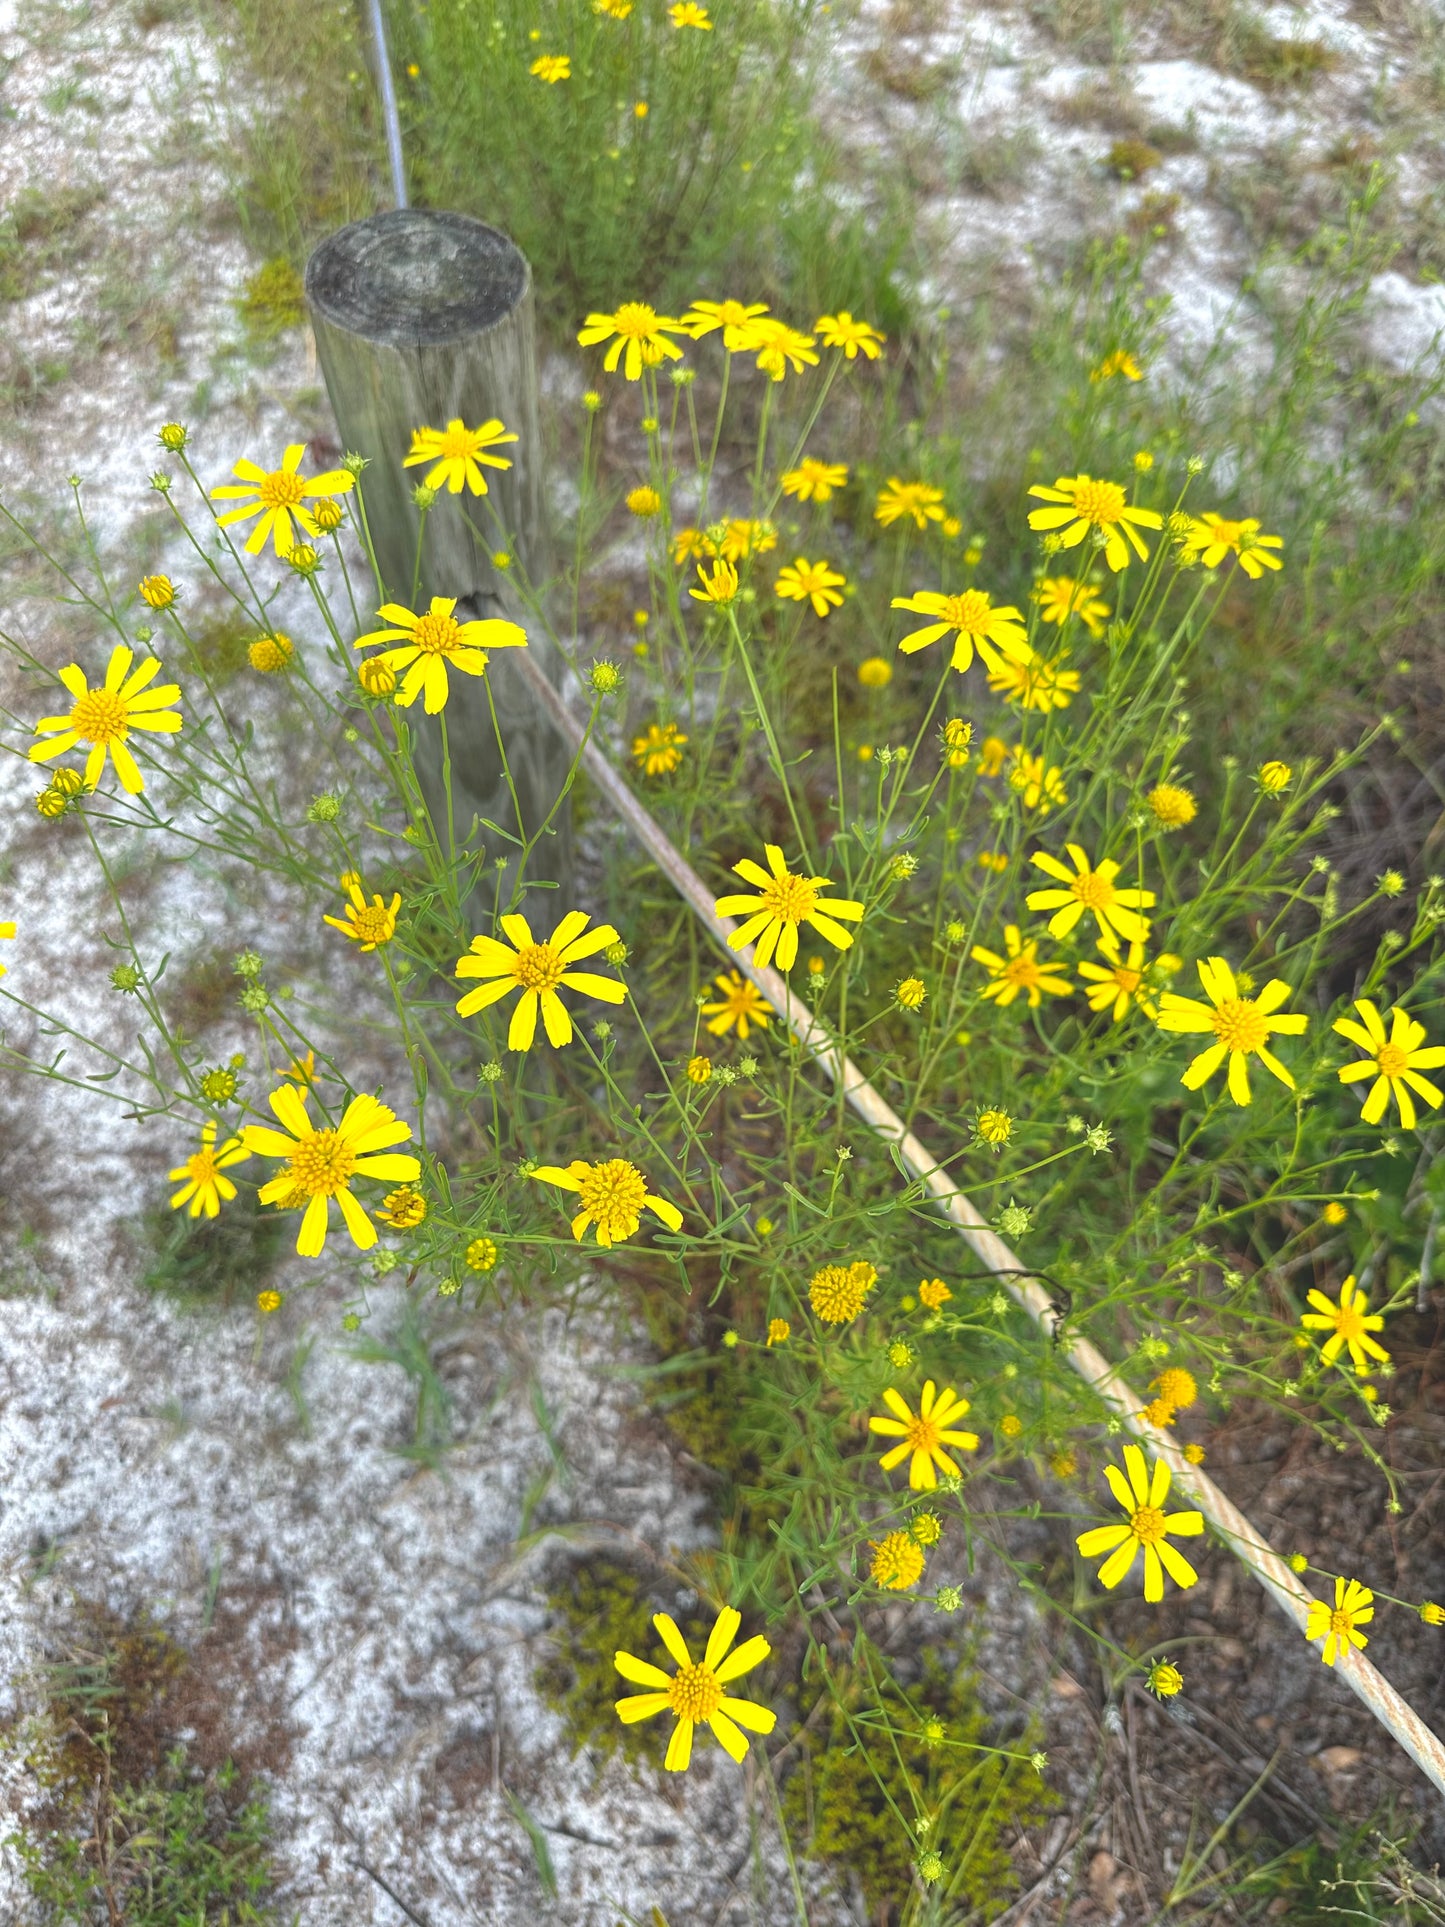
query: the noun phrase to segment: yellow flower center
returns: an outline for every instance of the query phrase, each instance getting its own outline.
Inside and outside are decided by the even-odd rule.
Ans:
[[[1113,902],[1115,895],[1114,887],[1105,877],[1091,870],[1076,877],[1069,886],[1074,897],[1088,909],[1097,910],[1108,908]]]
[[[1127,498],[1123,487],[1110,482],[1086,480],[1076,486],[1073,492],[1075,513],[1086,521],[1105,526],[1118,522],[1126,505]]]
[[[289,1161],[288,1169],[296,1190],[306,1197],[335,1196],[346,1187],[356,1165],[356,1155],[335,1130],[314,1132],[301,1140]]]
[[[796,924],[801,922],[812,914],[819,895],[819,888],[808,879],[785,872],[782,877],[773,879],[762,891],[762,902],[770,914],[785,922]]]
[[[1380,1047],[1376,1055],[1376,1063],[1381,1074],[1388,1078],[1398,1078],[1407,1070],[1409,1063],[1409,1054],[1398,1045],[1387,1043]]]
[[[1229,1050],[1246,1054],[1259,1051],[1267,1041],[1268,1033],[1266,1020],[1253,1001],[1234,998],[1227,1000],[1214,1011],[1211,1021],[1214,1034]]]
[[[104,744],[127,736],[128,707],[118,694],[102,688],[88,691],[72,707],[69,718],[70,725],[81,738],[92,744]]]
[[[458,645],[460,627],[452,616],[429,611],[418,618],[412,636],[415,645],[423,654],[442,655],[451,653]]]
[[[910,1421],[905,1437],[911,1450],[931,1454],[938,1449],[940,1442],[940,1429],[932,1419],[919,1415]]]
[[[723,1690],[711,1668],[699,1663],[684,1667],[677,1673],[667,1692],[669,1706],[680,1718],[696,1722],[706,1721],[716,1712],[724,1695]]]
[[[263,505],[269,509],[295,506],[302,500],[305,485],[298,475],[281,469],[264,476],[258,487],[258,494]]]
[[[1241,522],[1216,519],[1209,526],[1209,532],[1216,541],[1237,550],[1245,527]]]
[[[1330,1612],[1329,1623],[1330,1631],[1334,1634],[1342,1636],[1348,1635],[1352,1628],[1352,1618],[1349,1613],[1341,1609],[1337,1609]]]
[[[1145,1505],[1138,1508],[1131,1516],[1131,1528],[1136,1539],[1143,1545],[1154,1545],[1164,1538],[1166,1531],[1164,1514],[1160,1509],[1150,1505]]]
[[[553,989],[561,979],[565,966],[555,950],[548,943],[535,943],[524,947],[519,951],[512,970],[519,983],[527,990],[542,992]]]
[[[351,917],[353,927],[360,941],[375,944],[388,941],[392,935],[394,927],[390,914],[382,905],[370,905],[358,909],[353,907]]]
[[[217,1178],[218,1170],[213,1151],[203,1148],[187,1160],[186,1168],[188,1177],[197,1184],[206,1185],[212,1183]]]
[[[469,457],[481,444],[481,437],[459,424],[441,432],[438,441],[438,452],[443,458],[454,459]]]
[[[639,303],[625,303],[618,310],[613,319],[615,329],[618,335],[644,341],[655,332],[657,317],[655,310],[650,305]]]
[[[1138,989],[1142,979],[1142,973],[1118,964],[1113,969],[1112,974],[1119,988],[1128,994],[1132,994]]]
[[[642,1174],[628,1160],[614,1159],[589,1167],[581,1181],[579,1198],[585,1211],[608,1237],[615,1241],[629,1237],[637,1227],[645,1201],[646,1187]]]
[[[961,633],[973,636],[985,634],[992,618],[989,594],[975,590],[967,590],[961,594],[946,598],[941,618]]]
[[[1027,955],[1021,955],[1010,960],[1000,974],[1005,981],[1024,989],[1032,988],[1041,981],[1042,973],[1035,959]]]
[[[1336,1332],[1348,1343],[1359,1340],[1365,1333],[1364,1313],[1357,1306],[1340,1304],[1333,1313],[1333,1321]]]

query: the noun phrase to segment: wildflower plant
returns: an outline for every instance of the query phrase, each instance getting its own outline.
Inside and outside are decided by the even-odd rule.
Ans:
[[[459,623],[457,583],[376,581],[362,463],[314,479],[288,448],[241,472],[270,531],[245,543],[214,495],[235,457],[169,427],[177,591],[135,665],[136,609],[99,580],[64,579],[96,638],[59,677],[10,637],[27,701],[0,718],[5,749],[50,766],[49,806],[26,829],[88,847],[115,926],[110,1029],[94,1037],[52,1011],[26,946],[27,904],[7,887],[3,998],[19,1025],[52,1026],[66,1059],[7,1043],[7,1065],[84,1083],[151,1133],[172,1209],[225,1225],[239,1195],[285,1217],[299,1258],[338,1266],[377,1246],[459,1307],[570,1291],[583,1272],[641,1317],[684,1377],[706,1359],[731,1512],[717,1545],[686,1557],[686,1577],[715,1619],[700,1656],[665,1615],[654,1623],[675,1670],[618,1648],[620,1720],[673,1717],[666,1765],[682,1771],[704,1724],[736,1760],[786,1728],[798,1676],[830,1694],[863,1759],[984,1758],[1034,1772],[1035,1739],[954,1741],[880,1671],[877,1610],[906,1596],[942,1622],[966,1603],[974,1560],[991,1556],[1041,1592],[1059,1568],[1010,1524],[1048,1516],[1057,1551],[1079,1550],[1081,1588],[1162,1598],[1228,1556],[1188,1500],[1187,1466],[1148,1449],[1249,1395],[1344,1444],[1367,1436],[1412,1253],[1397,1213],[1391,1261],[1363,1277],[1393,1152],[1438,1104],[1441,889],[1346,889],[1323,860],[1333,774],[1283,742],[1263,765],[1198,773],[1184,694],[1216,644],[1226,599],[1268,594],[1300,546],[1210,510],[1187,463],[1163,451],[1145,468],[1065,445],[1013,501],[1012,553],[955,542],[983,510],[918,437],[911,465],[850,444],[847,426],[886,411],[892,344],[839,293],[822,312],[781,317],[748,289],[706,287],[685,301],[603,283],[575,327],[588,381],[580,507],[556,578],[532,580],[518,536],[467,464],[500,465],[509,430],[457,421],[366,461],[428,463],[429,515],[478,510],[506,570],[507,617]],[[415,703],[445,723],[454,671],[488,684],[491,652],[548,641],[574,670],[579,737],[602,747],[697,874],[718,923],[701,931],[644,854],[599,831],[585,875],[556,874],[550,826],[578,785],[579,749],[542,825],[509,819],[498,863],[473,825],[428,810],[416,765]],[[165,937],[129,911],[116,864],[133,839],[248,876],[294,904],[345,991],[328,1004],[260,916],[229,940],[227,1021],[248,1026],[245,1080],[214,1081],[233,1043],[179,1032],[158,992]],[[1039,1330],[847,1108],[848,1078],[874,1080],[989,1222],[1053,1280],[1053,1333]],[[248,680],[222,704],[187,615],[214,567],[256,636],[295,638],[286,674]],[[1067,1327],[1133,1368],[1154,1396],[1117,1461],[1099,1401],[1051,1340]],[[620,608],[645,604],[647,649],[620,672],[586,591],[623,526],[647,554]],[[888,1810],[921,1868],[916,1819],[929,1819],[927,1881],[957,1899],[967,1843],[946,1802],[925,1804],[926,1759]],[[601,407],[625,412],[659,508],[631,516],[590,427]],[[536,115],[595,85],[587,51],[634,22],[598,6],[570,50],[570,78],[532,87]],[[711,60],[731,29],[724,12],[672,27],[668,58]],[[1370,1592],[1344,1594],[1313,1633],[1357,1651]],[[298,550],[272,537],[344,497],[347,520]],[[289,728],[315,746],[304,794],[275,780]],[[389,1067],[380,1089],[354,1047],[359,1012]],[[1068,661],[1039,703],[1011,674]],[[845,1621],[856,1674],[845,1690],[829,1669]],[[432,1],[434,44],[463,29],[458,9]],[[827,1043],[824,1064],[799,1041],[800,1008]],[[1163,1662],[1148,1677],[1163,1698],[1188,1688]],[[515,794],[507,728],[495,721],[504,788]],[[1080,386],[1097,411],[1133,381]],[[1392,942],[1366,935],[1383,900]]]

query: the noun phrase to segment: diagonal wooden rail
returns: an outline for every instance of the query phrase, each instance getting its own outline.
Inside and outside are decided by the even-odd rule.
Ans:
[[[841,1088],[849,1105],[898,1155],[980,1259],[1043,1330],[1051,1331],[1052,1295],[990,1227],[966,1195],[789,988],[781,974],[754,964],[751,953],[727,950],[728,938],[737,925],[714,912],[714,894],[680,854],[596,743],[587,742],[582,758],[589,777],[726,955],[758,987],[821,1069]],[[1076,1336],[1063,1338],[1059,1352],[1132,1433],[1169,1464],[1175,1486],[1196,1506],[1274,1601],[1303,1633],[1314,1597],[1245,1516],[1201,1469],[1188,1463],[1174,1438],[1142,1417],[1142,1399],[1090,1341]],[[1394,1737],[1441,1793],[1445,1795],[1445,1745],[1364,1655],[1348,1645],[1334,1669]],[[584,742],[585,727],[525,650],[515,655],[538,701],[551,715],[573,750]]]

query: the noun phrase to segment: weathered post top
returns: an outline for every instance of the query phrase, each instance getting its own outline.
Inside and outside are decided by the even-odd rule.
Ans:
[[[310,306],[330,324],[375,342],[400,349],[452,343],[494,326],[519,306],[530,289],[530,269],[525,257],[506,235],[464,214],[409,209],[384,212],[345,227],[323,241],[307,262],[306,293]]]
[[[319,360],[344,447],[369,459],[362,481],[368,523],[387,598],[410,607],[420,539],[419,612],[434,595],[456,599],[458,616],[523,618],[507,575],[519,567],[534,585],[546,579],[540,426],[531,273],[526,258],[507,236],[464,213],[398,208],[349,225],[323,240],[309,259],[304,280]],[[474,816],[527,835],[546,819],[566,773],[568,755],[521,673],[503,650],[494,654],[486,674],[507,750],[511,784],[505,781],[485,685],[471,675],[453,674],[447,710],[452,806],[460,859]],[[486,494],[440,492],[423,522],[413,496],[432,464],[404,466],[416,428],[444,429],[458,419],[468,431],[495,417],[519,439],[498,448],[512,466],[486,469]],[[417,773],[434,824],[448,820],[439,725],[416,704],[404,714],[415,736]],[[543,909],[563,908],[570,888],[570,816],[562,812],[527,875],[561,884]],[[555,682],[562,668],[540,625],[524,620],[531,654]],[[478,838],[493,857],[515,860],[516,846],[483,831]],[[511,806],[513,789],[522,808],[519,826]]]

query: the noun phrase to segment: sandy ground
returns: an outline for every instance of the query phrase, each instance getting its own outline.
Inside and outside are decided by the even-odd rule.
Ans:
[[[335,1253],[319,1268],[282,1267],[287,1304],[259,1340],[251,1309],[191,1313],[139,1288],[131,1220],[182,1151],[90,1095],[10,1079],[1,1089],[6,1301],[0,1328],[0,1655],[6,1712],[27,1703],[27,1678],[78,1601],[151,1609],[196,1649],[234,1703],[238,1734],[272,1774],[285,1899],[306,1927],[448,1927],[546,1918],[599,1927],[658,1908],[672,1925],[786,1918],[793,1905],[754,1780],[709,1752],[680,1787],[573,1758],[531,1681],[548,1633],[545,1590],[567,1548],[634,1540],[683,1550],[707,1537],[706,1509],[614,1364],[640,1355],[583,1287],[569,1312],[424,1316],[452,1408],[453,1448],[438,1474],[397,1455],[411,1437],[414,1395],[400,1367],[358,1362],[338,1316],[364,1292],[369,1332],[397,1329],[405,1292]],[[0,440],[0,493],[44,508],[78,472],[97,542],[124,569],[182,562],[144,477],[158,463],[154,427],[175,416],[196,427],[209,480],[235,456],[325,431],[327,417],[303,330],[260,359],[245,346],[234,303],[256,263],[236,231],[220,152],[233,118],[256,110],[184,13],[144,29],[136,6],[103,0],[72,8],[0,0],[0,202],[59,185],[92,197],[33,292],[4,306],[0,375],[19,395]],[[1301,195],[1343,139],[1398,141],[1402,219],[1430,205],[1440,156],[1410,120],[1421,30],[1332,6],[1270,9],[1270,32],[1335,48],[1340,64],[1303,91],[1278,94],[1211,65],[1160,13],[1145,20],[1123,58],[1062,56],[1045,23],[1016,8],[865,6],[843,30],[842,96],[862,138],[911,158],[936,227],[938,299],[1027,275],[1060,226],[1113,227],[1148,193],[1177,194],[1176,240],[1157,257],[1160,290],[1174,296],[1179,367],[1225,328],[1243,365],[1263,366],[1268,328],[1241,282],[1258,249],[1235,189],[1288,160]],[[74,825],[39,836],[22,734],[0,768],[3,820],[19,826],[0,872],[0,915],[20,923],[4,987],[110,1037],[126,1030],[97,930],[115,928]],[[1059,1771],[1078,1786],[1137,1767],[1134,1721],[1159,1736],[1157,1759],[1187,1777],[1194,1754],[1152,1706],[1120,1713],[1045,1651],[1026,1605],[999,1596],[980,1580],[986,1672],[1002,1705],[1042,1695]],[[181,865],[139,888],[148,929],[182,961],[243,947],[306,953],[264,899],[229,904],[211,879]],[[1067,1882],[1046,1867],[1068,1848],[1089,1870],[1072,1918],[1107,1921],[1138,1917],[1127,1867],[1140,1848],[1112,1808],[1084,1835],[1060,1821],[1022,1856],[1041,1903]],[[1282,1681],[1302,1756],[1374,1745],[1342,1688],[1321,1714],[1310,1655],[1248,1607],[1253,1683]],[[1376,280],[1362,321],[1365,348],[1388,367],[1413,366],[1445,320],[1445,290],[1421,280],[1410,259]],[[54,664],[84,645],[84,626],[20,598],[16,568],[0,579],[5,622]],[[1116,183],[1100,163],[1122,127],[1182,131],[1144,182]],[[542,1911],[535,1856],[509,1794],[544,1828],[562,1897]],[[819,1877],[809,1908],[817,1926],[862,1915]],[[13,1859],[0,1853],[0,1921],[27,1919]],[[565,1535],[518,1555],[527,1494],[552,1473],[530,1522]],[[946,76],[923,100],[910,98],[890,62]],[[215,1034],[216,1061],[249,1044],[239,1013]],[[14,1813],[32,1792],[14,1757],[0,1782]],[[275,770],[299,782],[309,772],[273,728]],[[28,716],[37,693],[5,669],[0,694]],[[1000,170],[996,149],[1022,126],[1035,146]],[[10,1041],[34,1039],[28,1019],[9,1014]],[[1234,1638],[1218,1655],[1237,1674],[1245,1646]],[[366,1041],[366,1070],[398,1074]],[[1094,120],[1077,103],[1109,93]]]

